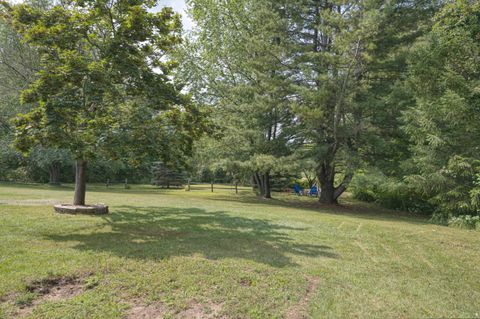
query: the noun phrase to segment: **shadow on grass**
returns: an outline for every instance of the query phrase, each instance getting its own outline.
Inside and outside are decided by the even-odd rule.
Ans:
[[[102,226],[110,226],[107,231],[105,227],[90,233],[81,232],[64,235],[48,235],[47,239],[65,242],[77,242],[76,249],[91,251],[109,252],[121,257],[141,259],[161,259],[176,256],[189,256],[198,255],[211,260],[219,260],[227,258],[245,259],[269,265],[277,268],[297,265],[292,259],[293,255],[315,257],[338,258],[337,254],[329,246],[296,243],[289,235],[290,232],[304,231],[305,229],[273,224],[266,220],[254,219],[232,216],[224,212],[207,212],[201,209],[192,208],[188,209],[172,208],[139,208],[124,206],[111,215],[103,218],[106,223]]]
[[[317,213],[339,215],[343,215],[358,218],[373,220],[396,222],[405,222],[420,225],[430,225],[428,218],[424,215],[415,214],[382,208],[375,205],[343,197],[340,206],[330,205],[323,205],[318,202],[316,198],[301,198],[290,194],[280,193],[273,193],[274,199],[266,200],[253,195],[250,190],[242,190],[237,194],[213,193],[203,192],[202,200],[226,202],[232,202],[241,204],[264,205],[305,210]],[[177,194],[182,196],[187,195],[183,189],[173,190],[160,189],[153,186],[145,186],[139,187],[136,185],[131,189],[126,189],[117,186],[108,188],[101,184],[89,184],[87,188],[87,198],[89,193],[121,194],[122,195],[136,195],[157,196]],[[73,185],[67,184],[60,186],[51,186],[40,184],[18,184],[14,183],[0,182],[0,186],[7,186],[11,188],[44,190],[55,191],[65,191],[70,190],[73,198]],[[4,205],[1,201],[0,205]]]
[[[402,211],[398,211],[379,207],[373,204],[353,200],[349,198],[341,200],[341,205],[328,205],[319,203],[317,198],[309,198],[307,199],[288,194],[278,194],[280,198],[266,199],[251,195],[241,196],[218,196],[206,198],[211,201],[234,202],[243,204],[275,206],[279,207],[305,210],[317,213],[337,215],[343,215],[358,218],[373,220],[394,222],[396,221],[422,225],[425,224],[431,224],[425,216]]]

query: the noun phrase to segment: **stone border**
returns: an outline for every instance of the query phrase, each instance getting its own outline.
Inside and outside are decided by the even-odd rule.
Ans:
[[[59,204],[54,206],[55,213],[56,212],[62,214],[75,214],[98,215],[104,215],[109,213],[109,211],[108,206],[102,204],[90,205],[80,206],[69,204]]]

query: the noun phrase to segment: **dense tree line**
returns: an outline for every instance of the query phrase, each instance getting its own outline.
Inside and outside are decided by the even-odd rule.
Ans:
[[[350,188],[358,198],[374,200],[391,207],[433,213],[441,219],[451,215],[478,214],[478,140],[479,27],[479,4],[475,1],[398,0],[394,1],[335,1],[329,0],[259,1],[250,0],[224,1],[190,0],[191,12],[196,24],[181,52],[181,76],[189,82],[191,91],[196,99],[211,107],[214,120],[220,129],[219,136],[203,141],[199,156],[205,164],[210,153],[211,164],[252,176],[264,197],[271,197],[267,187],[273,174],[293,171],[306,177],[313,173],[322,190],[320,202],[335,204],[343,192]]]
[[[480,5],[477,1],[407,0],[342,0],[237,0],[231,1],[189,0],[190,13],[196,24],[192,31],[181,33],[179,16],[167,8],[152,14],[153,3],[146,1],[66,1],[57,6],[45,1],[13,6],[3,5],[1,25],[0,67],[2,156],[2,178],[22,161],[24,167],[34,164],[48,174],[53,184],[59,171],[76,159],[81,187],[85,162],[111,161],[132,175],[145,176],[151,163],[160,161],[199,180],[221,179],[256,184],[260,196],[271,198],[272,185],[281,180],[287,185],[302,176],[308,186],[319,183],[321,203],[335,204],[343,193],[349,190],[360,199],[378,202],[389,207],[433,214],[440,221],[454,215],[477,215],[480,203],[479,111],[480,107]],[[205,132],[210,133],[194,143]]]

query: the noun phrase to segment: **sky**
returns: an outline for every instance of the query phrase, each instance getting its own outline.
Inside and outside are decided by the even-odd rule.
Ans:
[[[185,30],[191,30],[193,26],[193,22],[192,21],[188,16],[187,11],[186,13],[187,7],[185,0],[159,0],[159,7],[169,6],[173,8],[174,10],[182,15],[183,26]],[[10,0],[10,2],[15,3],[19,3],[23,1],[21,0]]]
[[[187,10],[187,6],[185,2],[185,0],[160,0],[160,7],[167,6],[171,6],[174,10],[182,15],[183,25],[185,30],[189,30],[192,28],[193,24],[192,20],[188,17],[186,10]]]

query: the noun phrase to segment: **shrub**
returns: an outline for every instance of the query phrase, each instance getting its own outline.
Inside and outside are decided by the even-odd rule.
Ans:
[[[370,202],[374,202],[378,200],[379,189],[382,182],[382,176],[379,174],[372,173],[358,172],[352,182],[351,186],[351,190],[354,198],[358,199],[362,201]]]
[[[380,172],[359,172],[352,183],[352,192],[355,198],[363,201],[374,202],[382,206],[387,208],[425,214],[432,214],[434,210],[434,206],[427,201],[417,189],[403,181],[393,178],[388,178]]]
[[[448,226],[449,220],[450,218],[448,212],[443,211],[439,210],[436,210],[433,214],[431,218],[430,217],[430,222],[436,224],[447,226]]]
[[[475,229],[480,230],[480,216],[462,215],[459,216],[451,217],[448,222],[448,226],[453,227],[467,229]]]

